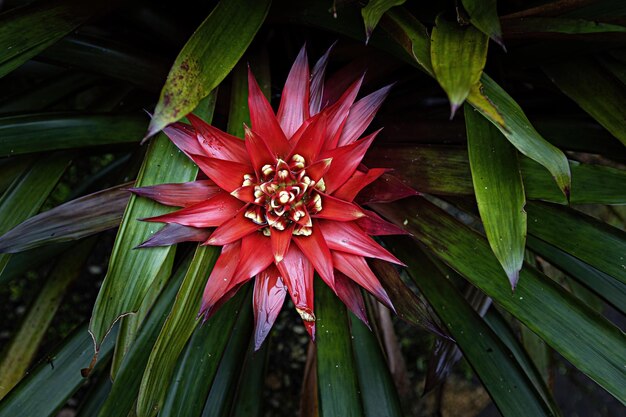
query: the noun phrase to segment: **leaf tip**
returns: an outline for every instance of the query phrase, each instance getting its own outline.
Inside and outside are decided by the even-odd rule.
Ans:
[[[516,289],[517,284],[519,280],[519,275],[520,269],[516,269],[512,271],[506,271],[509,281],[511,285],[512,292],[514,292]]]
[[[462,105],[463,104],[462,102],[460,103],[452,102],[451,100],[450,105],[450,119],[451,121],[454,117],[457,111]]]

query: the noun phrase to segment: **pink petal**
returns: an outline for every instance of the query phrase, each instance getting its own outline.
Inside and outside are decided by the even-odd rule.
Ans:
[[[366,233],[371,236],[396,235],[410,235],[410,233],[394,224],[383,219],[374,212],[367,210],[363,210],[366,216],[356,221],[356,224]]]
[[[194,160],[200,169],[221,188],[229,193],[241,187],[244,180],[244,174],[253,174],[251,166],[235,162],[214,158],[201,156],[197,156],[194,156]]]
[[[253,296],[253,308],[255,324],[254,338],[255,346],[255,350],[258,350],[269,333],[282,307],[287,291],[282,279],[278,271],[274,265],[270,265],[266,270],[262,272],[256,277]]]
[[[266,143],[266,141],[246,126],[244,126],[246,139],[245,142],[245,146],[249,155],[249,158],[256,173],[259,173],[264,165],[268,164],[272,165],[276,163],[276,158],[272,154]]]
[[[335,41],[328,49],[322,57],[317,62],[314,67],[311,75],[310,94],[310,112],[312,116],[318,113],[322,107],[322,99],[324,91],[324,83],[325,73],[330,53],[336,42]]]
[[[355,255],[336,251],[332,251],[334,267],[350,278],[377,298],[382,303],[394,311],[395,310],[386,292],[378,279],[374,274],[363,257]]]
[[[377,179],[385,173],[389,171],[389,169],[381,168],[374,168],[367,171],[368,172],[363,172],[356,170],[350,178],[333,193],[334,196],[346,201],[353,201],[359,192],[365,187]]]
[[[332,256],[324,238],[319,228],[313,227],[311,236],[293,236],[293,240],[302,252],[309,260],[320,276],[328,286],[334,289],[334,280]]]
[[[361,228],[353,222],[340,222],[324,220],[317,220],[316,225],[321,228],[326,241],[329,248],[334,251],[340,251],[356,255],[381,259],[404,266],[404,264],[382,247],[373,239],[363,232]]]
[[[287,138],[290,138],[298,129],[304,121],[309,118],[309,71],[308,60],[305,47],[303,46],[291,69],[284,87],[282,93],[281,101],[277,115],[277,118]]]
[[[291,242],[293,230],[296,224],[291,225],[282,231],[275,228],[270,228],[270,235],[273,255],[276,263],[281,262],[288,250]]]
[[[240,254],[241,242],[236,242],[224,246],[219,257],[216,262],[209,277],[204,291],[200,311],[200,315],[205,315],[205,320],[209,318],[215,311],[214,307],[217,302],[228,292],[230,283],[234,274]]]
[[[200,242],[205,241],[212,234],[210,229],[185,226],[174,223],[170,223],[165,225],[165,226],[136,248],[142,248],[164,246],[168,246],[183,242]]]
[[[357,200],[360,204],[379,203],[392,202],[403,198],[420,195],[420,193],[402,182],[400,179],[390,174],[384,174],[383,176],[362,190],[359,194]]]
[[[353,83],[343,94],[335,104],[325,110],[329,115],[327,131],[326,132],[323,149],[327,150],[336,148],[341,134],[342,128],[348,116],[350,108],[353,104],[362,83],[364,76],[361,76],[358,80]]]
[[[219,159],[232,161],[244,164],[249,164],[249,158],[244,144],[241,139],[226,133],[210,125],[194,115],[189,113],[188,118],[192,124],[197,134],[197,139],[204,151],[203,155]]]
[[[210,180],[202,180],[183,183],[162,184],[137,188],[132,188],[128,190],[134,193],[134,194],[154,200],[162,204],[171,206],[184,207],[201,202],[208,199],[222,190]]]
[[[291,245],[283,261],[277,264],[278,268],[290,294],[292,300],[298,312],[303,320],[305,327],[314,340],[315,334],[314,296],[313,283],[314,272],[312,264],[302,253],[296,245]]]
[[[364,217],[365,213],[355,204],[341,200],[329,195],[322,195],[322,210],[310,217],[321,219],[326,219],[346,222],[358,219]]]
[[[232,218],[242,207],[243,203],[225,192],[221,191],[208,200],[195,204],[174,212],[150,218],[143,219],[141,220],[152,222],[175,223],[182,225],[202,228],[205,227],[214,227],[218,226]]]
[[[369,325],[364,300],[358,285],[341,272],[335,270],[335,287],[337,295],[341,300],[352,312],[358,318],[369,327]]]
[[[248,99],[252,128],[261,137],[268,141],[267,145],[274,155],[282,159],[286,159],[290,148],[289,143],[275,116],[270,104],[260,89],[250,69],[248,72],[248,82],[249,92]]]
[[[327,115],[324,113],[320,113],[312,118],[304,131],[295,134],[291,141],[293,148],[290,155],[298,154],[304,157],[307,162],[309,163],[316,160],[323,144],[323,139],[325,134],[327,122]]]
[[[256,232],[244,236],[241,240],[241,245],[240,260],[234,275],[233,283],[236,284],[246,280],[266,269],[269,265],[273,263],[274,259],[272,252],[269,246],[269,238],[265,236],[260,232]]]
[[[350,145],[328,151],[322,153],[322,157],[326,158],[333,157],[333,162],[328,172],[325,177],[326,187],[326,192],[331,194],[348,180],[353,174],[361,162],[366,152],[379,132],[380,130]]]
[[[223,223],[216,229],[208,240],[203,244],[208,245],[224,245],[240,239],[247,235],[255,232],[265,226],[259,225],[244,217],[245,212],[248,206],[247,204],[233,217],[229,220]]]
[[[343,146],[348,145],[356,141],[366,129],[372,121],[383,102],[387,97],[392,85],[390,85],[380,89],[369,95],[361,99],[352,106],[338,142],[338,146]]]
[[[198,155],[203,155],[204,151],[198,142],[195,130],[190,126],[181,122],[177,122],[164,127],[163,131],[179,149],[189,156],[193,154]]]

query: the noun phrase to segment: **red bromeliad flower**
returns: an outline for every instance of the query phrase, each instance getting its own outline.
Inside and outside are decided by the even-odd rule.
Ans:
[[[167,205],[184,207],[179,211],[143,220],[169,224],[141,246],[160,246],[186,241],[203,241],[205,245],[222,245],[222,251],[209,278],[204,292],[200,314],[208,318],[246,282],[255,276],[254,296],[255,340],[258,349],[272,327],[288,291],[311,337],[315,335],[313,280],[315,270],[323,280],[358,317],[367,323],[363,299],[356,283],[392,309],[392,305],[387,294],[366,262],[365,257],[377,258],[398,264],[403,264],[375,241],[370,235],[399,234],[403,231],[353,202],[359,197],[363,203],[389,201],[416,193],[391,181],[385,169],[367,169],[360,162],[378,132],[359,139],[375,115],[391,87],[383,88],[354,103],[364,77],[355,80],[342,94],[336,94],[337,87],[323,85],[328,52],[318,61],[310,76],[306,52],[303,48],[290,71],[276,116],[250,71],[248,103],[252,128],[245,127],[245,141],[214,128],[192,114],[188,116],[192,126],[176,122],[164,131],[176,145],[192,159],[209,179],[180,184],[166,184],[135,189],[135,193]]]

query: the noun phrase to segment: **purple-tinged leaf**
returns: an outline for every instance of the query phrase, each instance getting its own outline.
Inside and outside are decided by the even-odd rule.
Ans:
[[[38,247],[46,244],[63,242],[80,239],[118,226],[131,193],[123,189],[131,184],[127,183],[73,200],[55,208],[39,214],[27,220],[0,237],[0,253],[15,253]]]

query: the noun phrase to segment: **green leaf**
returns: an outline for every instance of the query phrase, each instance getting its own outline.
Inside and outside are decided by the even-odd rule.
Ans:
[[[519,342],[514,332],[499,312],[494,308],[490,308],[484,316],[483,319],[507,347],[511,352],[513,356],[543,399],[555,416],[561,415],[560,411],[555,403],[545,380],[534,364],[533,359]],[[542,340],[533,333],[530,333],[538,340]]]
[[[550,416],[554,415],[525,373],[523,372],[507,347],[466,301],[452,283],[441,274],[427,257],[405,238],[391,239],[393,251],[407,263],[409,274],[428,300],[454,338],[502,414],[507,417],[518,416]]]
[[[215,323],[231,323],[230,331],[222,331],[221,337],[214,337],[215,341],[220,340],[219,345],[208,345],[217,347],[214,352],[222,351],[223,353],[217,372],[207,376],[202,383],[212,382],[208,396],[202,412],[202,417],[230,417],[230,410],[237,391],[246,352],[251,350],[251,337],[253,330],[253,317],[251,296],[252,292],[252,286],[247,284],[247,288],[240,289],[238,293],[239,298],[234,303],[235,312],[225,312],[227,319],[216,319]],[[193,395],[189,395],[187,401],[193,401]],[[211,361],[217,365],[218,361],[215,359]],[[192,415],[181,413],[172,415]],[[231,326],[235,319],[234,327]],[[227,339],[230,334],[230,340]],[[200,349],[206,349],[206,346]]]
[[[530,235],[527,242],[529,248],[556,267],[558,268],[610,303],[617,310],[626,315],[626,285],[601,272],[587,264],[547,243]]]
[[[626,110],[624,106],[626,99],[626,87],[592,60],[582,58],[542,67],[544,71],[563,93],[573,100],[585,111],[623,143],[626,144]]]
[[[350,314],[350,326],[353,340],[352,341],[355,362],[363,405],[364,416],[371,417],[402,417],[402,412],[397,391],[386,360],[375,334],[362,322],[352,314]]]
[[[124,184],[76,199],[34,216],[23,222],[0,237],[0,253],[15,253],[35,248],[47,244],[65,242],[80,239],[118,226],[131,193],[121,188],[130,186],[130,184]]]
[[[139,115],[124,115],[98,114],[92,115],[65,113],[43,113],[41,114],[12,116],[0,118],[0,156],[6,156],[37,152],[107,145],[116,145],[139,142],[145,129],[147,122],[146,117]]]
[[[196,316],[199,310],[202,293],[207,279],[219,254],[219,248],[208,246],[199,246],[196,250],[194,257],[182,283],[171,311],[164,324],[150,355],[145,372],[142,378],[137,403],[137,417],[151,417],[155,415],[161,410],[166,396],[169,383],[174,373],[179,356],[197,324]]]
[[[407,58],[407,53],[410,60],[428,74],[434,77],[434,73],[431,62],[431,40],[425,26],[403,8],[397,8],[388,11],[386,15],[389,19],[385,24],[384,27],[388,34],[397,42],[404,52],[400,57]]]
[[[158,226],[153,223],[137,221],[138,219],[163,214],[172,210],[150,200],[131,196],[118,232],[109,263],[109,267],[94,307],[90,323],[90,327],[97,349],[111,327],[122,315],[137,311],[145,295],[169,253],[176,249],[173,247],[163,247],[144,249],[133,249],[158,230]],[[162,133],[150,143],[149,147],[135,185],[139,187],[170,182],[182,182],[194,179],[198,168]],[[129,270],[133,273],[133,280],[128,279]]]
[[[544,139],[533,127],[521,108],[504,90],[487,75],[483,73],[481,79],[481,87],[472,89],[467,100],[489,120],[497,126],[504,135],[521,153],[543,165],[551,172],[556,182],[567,198],[571,189],[571,176],[567,159],[563,153]],[[397,8],[387,13],[391,23],[386,29],[391,37],[403,47],[404,51],[408,53],[423,70],[432,75],[433,73],[430,61],[430,41],[427,34],[418,29],[424,27],[412,15],[402,8]]]
[[[175,300],[176,295],[189,267],[192,256],[187,256],[177,268],[175,273],[166,285],[140,329],[137,337],[124,357],[113,384],[111,391],[100,412],[99,417],[120,416],[125,416],[129,415],[135,404],[139,390],[141,379],[153,347]]]
[[[464,109],[465,120],[467,129],[468,151],[474,189],[480,215],[490,246],[504,269],[513,289],[516,286],[524,258],[526,231],[525,195],[517,158],[517,152],[505,139],[493,124],[476,114],[468,104]]]
[[[94,245],[95,241],[93,239],[80,245],[60,258],[50,273],[39,294],[24,317],[22,323],[3,352],[3,356],[0,362],[0,398],[4,397],[23,376],[34,357],[45,334],[61,303],[68,287],[81,271],[84,264]]]
[[[395,169],[396,174],[415,189],[425,193],[445,195],[470,195],[474,193],[467,151],[461,147],[415,145],[410,147],[398,146],[388,146],[376,148],[376,153],[366,157],[364,161],[368,165]],[[626,189],[623,185],[626,180],[626,171],[601,165],[584,164],[574,161],[569,161],[572,174],[572,189],[569,200],[573,204],[593,203],[598,204],[626,204]],[[567,200],[557,187],[549,173],[544,167],[526,157],[520,156],[519,161],[527,198],[533,200],[541,200],[563,204],[567,204]]]
[[[479,82],[487,57],[488,37],[470,25],[463,27],[456,23],[447,21],[441,14],[436,20],[436,25],[433,29],[431,37],[431,56],[432,66],[437,80],[448,96],[451,106],[451,117],[453,117],[456,111],[469,95],[471,88]]]
[[[231,412],[231,417],[262,417],[263,396],[266,365],[268,361],[270,350],[270,344],[267,340],[256,353],[251,349],[249,349],[245,359],[238,387],[235,393],[235,399],[233,402],[233,408]]]
[[[0,235],[4,233],[36,213],[47,198],[70,163],[71,155],[62,153],[56,153],[38,159],[30,169],[15,180],[0,200]],[[0,276],[7,265],[10,255],[4,253],[0,258]]]
[[[570,196],[570,203],[575,204],[626,204],[626,189],[623,185],[626,180],[626,171],[606,166],[585,164],[569,160],[572,176],[572,190]],[[529,199],[548,201],[567,205],[567,201],[558,189],[543,167],[524,157],[521,162],[522,172],[526,194]]]
[[[171,275],[175,256],[175,252],[170,252],[145,296],[136,314],[127,315],[121,318],[114,352],[111,365],[110,374],[111,379],[115,380],[124,357],[136,339],[137,333],[143,324],[146,317],[149,313],[169,279]]]
[[[112,382],[105,373],[101,373],[95,386],[92,386],[86,394],[85,393],[86,398],[80,405],[75,415],[77,417],[92,417],[97,416],[99,412],[110,393]]]
[[[22,176],[31,166],[34,158],[29,156],[22,156],[24,157],[5,158],[0,160],[0,195],[6,191],[16,178]]]
[[[375,259],[370,259],[368,263],[380,281],[388,295],[396,311],[397,316],[402,319],[413,325],[422,327],[437,335],[444,336],[439,324],[424,301],[415,294],[403,281],[395,266],[386,261]]]
[[[80,326],[66,341],[59,350],[48,356],[50,362],[44,361],[16,386],[0,403],[0,417],[38,417],[55,416],[71,396],[82,386],[85,381],[81,374],[81,370],[89,366],[93,356],[93,342],[87,331],[87,326]],[[101,346],[99,357],[94,369],[98,369],[107,362],[112,352],[114,336]]]
[[[177,57],[170,71],[156,107],[154,116],[150,123],[147,136],[151,136],[169,124],[180,119],[196,107],[199,101],[208,95],[225,78],[242,56],[264,21],[270,6],[270,0],[249,1],[245,0],[234,0],[230,1],[221,1],[193,34]]]
[[[366,36],[366,43],[368,43],[373,31],[384,14],[392,7],[404,4],[406,0],[369,0],[366,6],[361,9],[361,13],[364,21]]]
[[[462,0],[463,6],[469,15],[470,17],[470,22],[482,32],[502,46],[504,46],[502,36],[499,18],[497,12],[497,4],[496,0]]]
[[[321,417],[347,417],[363,415],[356,370],[354,361],[348,316],[345,306],[322,280],[316,277],[315,284],[316,313],[317,315],[316,326],[317,368],[319,408]]]
[[[626,343],[626,338],[621,331],[551,280],[529,266],[522,268],[519,283],[514,293],[504,279],[504,273],[484,238],[421,197],[401,202],[385,205],[377,204],[374,209],[400,226],[406,221],[407,229],[438,256],[538,335],[570,362],[622,402],[626,404],[626,395],[623,389],[626,383],[626,373],[622,370],[626,360],[626,351],[620,347]],[[533,221],[529,212],[529,228]]]
[[[49,77],[36,84],[32,88],[21,90],[19,93],[0,103],[0,113],[22,113],[39,111],[43,110],[65,98],[80,91],[96,82],[96,77],[89,75],[78,73],[68,72],[57,76]]]
[[[574,210],[536,202],[532,202],[527,205],[528,219],[528,233],[558,248],[616,279],[622,283],[626,283],[626,233]]]
[[[100,74],[113,78],[129,82],[148,91],[159,91],[166,77],[170,61],[153,54],[147,52],[146,49],[133,46],[131,42],[125,43],[116,42],[108,39],[85,35],[70,35],[44,51],[40,56],[47,61],[69,67],[78,68],[91,73]]]
[[[523,154],[539,163],[550,171],[562,192],[569,198],[571,187],[571,176],[567,159],[563,153],[544,139],[534,128],[518,104],[497,84],[484,73],[481,79],[483,86],[482,92],[495,106],[504,119],[504,126],[498,123],[492,116],[477,108],[487,119],[494,123],[507,139]],[[467,100],[472,104],[472,95]]]
[[[26,6],[14,9],[0,14],[0,77],[2,77],[50,46],[69,33],[73,31],[93,15],[100,13],[110,8],[112,2],[98,0],[88,3],[78,0],[56,0],[52,1],[32,3]]]
[[[239,373],[236,367],[241,365],[241,359],[250,339],[252,314],[251,309],[250,293],[249,288],[243,288],[230,300],[226,303],[205,323],[197,327],[180,356],[176,370],[173,374],[164,404],[159,413],[159,417],[193,416],[208,415],[209,411],[218,412],[220,406],[228,407],[229,403],[227,399],[229,386],[233,395],[235,390],[229,385],[234,381],[236,383]],[[216,384],[227,390],[219,391],[217,403],[213,397]],[[219,404],[222,400],[226,404]]]
[[[618,25],[598,22],[588,20],[557,17],[527,17],[516,19],[503,19],[503,25],[504,31],[508,36],[529,33],[551,33],[574,34],[607,33],[611,33],[626,32],[626,27]]]

